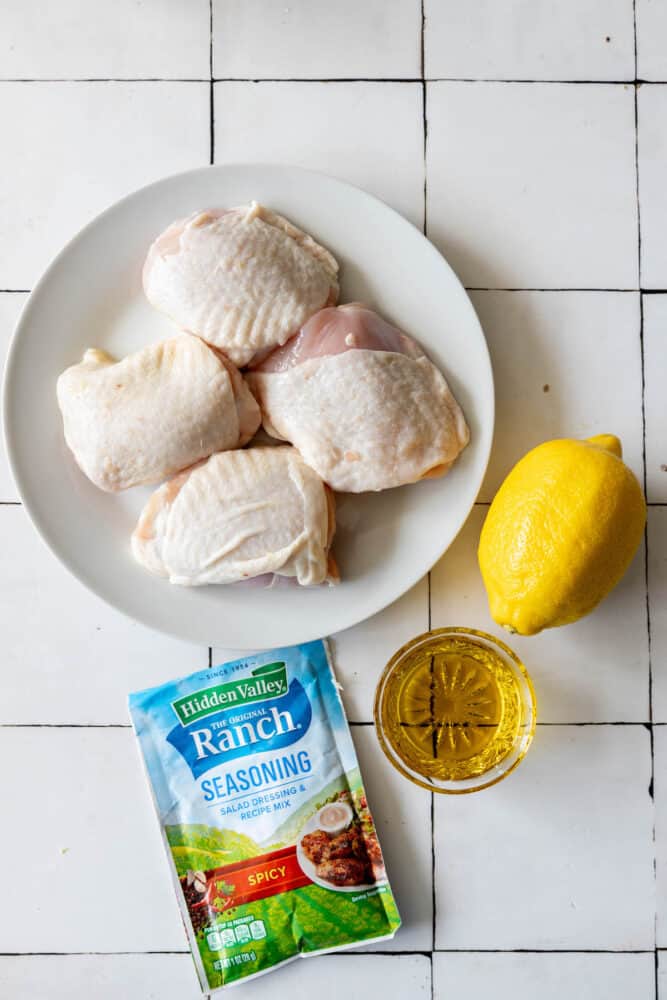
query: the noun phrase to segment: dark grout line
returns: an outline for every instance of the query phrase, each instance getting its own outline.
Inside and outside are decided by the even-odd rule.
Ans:
[[[621,726],[624,727],[642,727],[650,729],[653,723],[649,721],[581,721],[575,722],[559,721],[545,722],[537,721],[537,725],[543,727],[613,727]]]
[[[432,913],[432,950],[436,949],[436,931],[437,913],[436,884],[435,880],[436,872],[435,828],[435,792],[431,790],[430,795],[431,849],[431,891]]]
[[[210,88],[209,104],[210,124],[210,152],[209,165],[213,165],[215,161],[215,136],[214,132],[215,128],[214,121],[214,86],[211,81]]]
[[[607,80],[601,79],[597,80],[593,79],[584,80],[551,78],[547,79],[535,79],[468,77],[433,77],[422,75],[418,76],[376,77],[344,76],[323,78],[319,77],[242,77],[238,76],[216,77],[214,82],[219,83],[356,83],[418,83],[423,81],[427,84],[436,83],[454,83],[529,84],[576,86],[607,86],[611,87],[639,85],[664,85],[667,81],[634,78]],[[12,81],[16,82],[32,82],[30,81]]]
[[[386,77],[382,78],[346,77],[312,78],[295,78],[275,77],[271,78],[259,77],[248,78],[240,77],[214,77],[214,83],[251,83],[255,84],[270,83],[282,84],[289,83],[329,83],[338,84],[361,83],[381,84],[386,83],[419,84],[424,78],[420,77]]]
[[[116,956],[153,955],[190,955],[190,950],[157,950],[135,951],[47,951],[25,952],[0,952],[0,957],[4,958],[41,957],[66,957],[89,956],[112,957]]]
[[[427,109],[427,91],[424,78],[425,68],[425,25],[426,21],[424,0],[421,0],[421,33],[420,56],[422,91],[422,115],[423,137],[423,162],[424,174],[423,197],[423,233],[427,237],[428,229],[427,206],[427,154],[428,132]],[[428,629],[430,632],[432,625],[432,585],[431,574],[430,570],[427,574],[427,619]]]
[[[637,954],[646,955],[654,954],[655,949],[580,949],[572,948],[550,949],[528,948],[509,948],[505,949],[493,948],[472,949],[468,948],[453,948],[451,949],[434,949],[434,954],[553,954],[557,955],[572,954]]]
[[[638,85],[643,86],[665,86],[667,80],[651,80],[640,78],[634,78],[607,80],[603,79],[590,79],[584,80],[551,78],[545,79],[493,78],[403,76],[389,77],[336,76],[327,78],[315,77],[245,77],[239,76],[215,77],[211,74],[207,77],[82,77],[20,78],[0,77],[0,84],[24,83],[29,84],[74,83],[261,83],[370,83],[374,84],[391,83],[413,84],[423,82],[427,84],[434,83],[499,84],[513,85],[576,86],[605,86],[612,87]]]
[[[634,78],[607,80],[603,79],[588,79],[584,80],[551,78],[545,79],[493,78],[478,77],[474,78],[456,77],[428,77],[427,83],[475,83],[514,84],[530,84],[575,86],[579,85],[586,86],[629,86],[634,84],[659,83],[663,81],[648,81]]]
[[[365,955],[380,957],[384,956],[388,958],[406,956],[413,956],[420,955],[424,957],[430,958],[432,953],[430,950],[411,950],[407,949],[395,950],[366,950],[359,952],[352,949],[333,952],[331,957],[342,958],[349,958],[362,957]]]
[[[4,289],[0,289],[0,294],[23,294],[30,293],[31,289],[20,289],[6,288]]]
[[[209,0],[209,77],[212,82],[214,77],[213,66],[213,35],[214,31],[213,18],[213,0]]]
[[[656,817],[655,810],[655,747],[653,724],[653,686],[649,586],[648,523],[644,527],[644,571],[648,669],[648,698],[650,758],[650,778],[648,791],[653,806],[652,831],[653,867],[654,883],[657,889]],[[639,295],[639,335],[641,379],[642,468],[643,472],[643,492],[646,497],[647,491],[646,428],[646,403],[645,399],[646,381],[643,296]],[[635,165],[635,192],[637,216],[637,251],[638,283],[641,288],[642,254],[641,214],[639,179],[639,140],[638,81],[634,88]],[[659,994],[657,942],[657,907],[653,919],[655,948],[654,953],[654,986],[656,1000]],[[637,79],[638,61],[636,0],[633,0],[633,22],[634,72]]]
[[[24,723],[0,722],[0,728],[13,729],[55,728],[62,729],[132,729],[131,723],[42,723],[38,722]],[[550,727],[572,728],[595,727],[642,727],[650,729],[655,726],[665,726],[667,722],[625,721],[564,721],[546,722],[538,721],[536,726],[545,728]],[[349,727],[373,727],[375,724],[373,720],[348,720]]]
[[[421,71],[422,105],[423,149],[423,162],[424,174],[423,197],[423,233],[427,238],[428,232],[428,190],[427,186],[428,178],[427,160],[428,140],[427,97],[427,88],[425,78],[425,25],[426,21],[424,0],[421,0]]]
[[[215,125],[214,96],[213,55],[213,0],[209,0],[209,73],[210,77],[209,88],[210,143],[210,165],[213,165],[215,161]]]
[[[91,77],[87,78],[0,78],[0,87],[5,83],[51,84],[56,83],[154,83],[158,82],[173,83],[208,83],[210,79],[202,77],[179,78],[145,77]]]
[[[420,77],[423,82],[425,79],[425,26],[426,22],[425,7],[425,0],[421,0],[421,15],[420,38]]]
[[[428,239],[428,170],[427,165],[428,143],[427,91],[425,83],[422,83],[422,113],[423,135],[423,161],[424,173],[423,196],[423,233]]]
[[[504,292],[580,292],[606,293],[610,292],[617,293],[645,293],[645,290],[639,288],[598,288],[566,287],[513,287],[479,286],[465,286],[465,291]]]
[[[39,729],[43,728],[54,729],[108,729],[131,730],[132,726],[128,723],[0,723],[0,729]]]
[[[22,503],[19,501],[0,501],[0,506],[22,506]]]
[[[337,959],[360,958],[367,956],[394,958],[419,955],[429,958],[434,954],[553,954],[557,955],[576,954],[653,954],[667,950],[663,948],[651,949],[578,949],[566,948],[558,949],[518,948],[514,949],[472,948],[452,948],[450,949],[414,950],[365,950],[361,952],[350,950],[338,951],[333,957]],[[47,951],[25,952],[0,952],[2,958],[98,956],[103,957],[145,955],[190,955],[190,950],[148,950],[144,951]]]
[[[428,117],[427,110],[428,90],[425,77],[425,29],[426,23],[425,0],[421,0],[421,27],[420,58],[422,97],[423,157],[424,178],[423,191],[423,233],[428,239],[428,170],[427,166],[428,146]],[[431,969],[431,1000],[435,998],[435,989],[433,963],[433,953],[436,943],[436,927],[437,917],[436,886],[435,809],[435,793],[431,790],[430,797],[431,854],[431,895],[432,915],[431,922],[432,952],[430,957]],[[427,575],[427,619],[428,631],[432,630],[432,578],[430,570]],[[431,694],[431,716],[433,722],[433,694]],[[433,685],[433,674],[431,661],[431,688]],[[436,737],[434,733],[434,751]]]
[[[659,976],[659,952],[660,950],[657,946],[654,950],[654,978],[655,1000],[659,1000],[660,995]]]
[[[644,494],[646,495],[647,482],[646,459],[646,427],[645,404],[645,368],[644,345],[643,302],[643,297],[640,293],[639,301],[640,309],[640,344],[641,366],[641,397],[643,442],[642,449]],[[637,258],[639,282],[641,288],[641,214],[639,192],[639,161],[638,138],[638,110],[637,91],[635,87],[634,104],[635,136],[635,192],[637,212]]]

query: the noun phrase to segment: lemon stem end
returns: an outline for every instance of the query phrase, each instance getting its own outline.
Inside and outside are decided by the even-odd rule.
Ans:
[[[617,458],[622,459],[622,445],[620,439],[614,435],[610,434],[600,434],[587,439],[588,443],[614,454]]]

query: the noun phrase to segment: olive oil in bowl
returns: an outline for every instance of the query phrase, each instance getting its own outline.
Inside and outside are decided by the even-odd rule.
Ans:
[[[524,756],[532,739],[535,723],[535,700],[531,682],[522,664],[511,650],[492,636],[469,629],[450,628],[432,631],[416,638],[396,653],[385,669],[377,688],[375,704],[375,721],[382,749],[397,769],[414,782],[434,791],[450,793],[470,792],[494,784],[512,770]]]

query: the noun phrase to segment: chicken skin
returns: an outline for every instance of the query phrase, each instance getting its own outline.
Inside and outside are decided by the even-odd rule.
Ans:
[[[219,348],[240,367],[287,341],[311,315],[326,305],[336,303],[338,294],[338,264],[329,252],[282,217],[254,202],[249,205],[227,210],[201,211],[168,227],[151,246],[143,270],[144,290],[149,301],[181,327]]]
[[[81,362],[67,369],[57,380],[57,398],[63,417],[66,442],[83,472],[99,489],[114,492],[138,485],[156,483],[215,452],[242,446],[253,436],[260,422],[259,409],[240,374],[233,364],[198,338],[185,334],[147,347],[118,362],[101,350],[87,349]]]
[[[295,446],[313,469],[335,490],[350,492],[378,491],[446,473],[468,441],[469,433],[463,413],[439,370],[431,363],[417,343],[369,309],[355,303],[334,308],[325,308],[310,318],[294,338],[260,362],[246,378],[260,405],[266,432]]]
[[[294,578],[302,586],[337,581],[337,570],[329,552],[335,528],[333,495],[293,448],[269,447],[225,452],[215,455],[160,487],[147,502],[132,537],[133,555],[144,568],[174,584],[189,586],[232,583],[269,573]]]

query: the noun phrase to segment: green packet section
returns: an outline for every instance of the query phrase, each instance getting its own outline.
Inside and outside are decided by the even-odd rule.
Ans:
[[[300,956],[354,946],[393,936],[401,921],[390,889],[386,885],[356,895],[336,893],[312,884],[285,893],[238,906],[235,910],[196,935],[196,942],[209,986],[213,989],[237,982]]]

